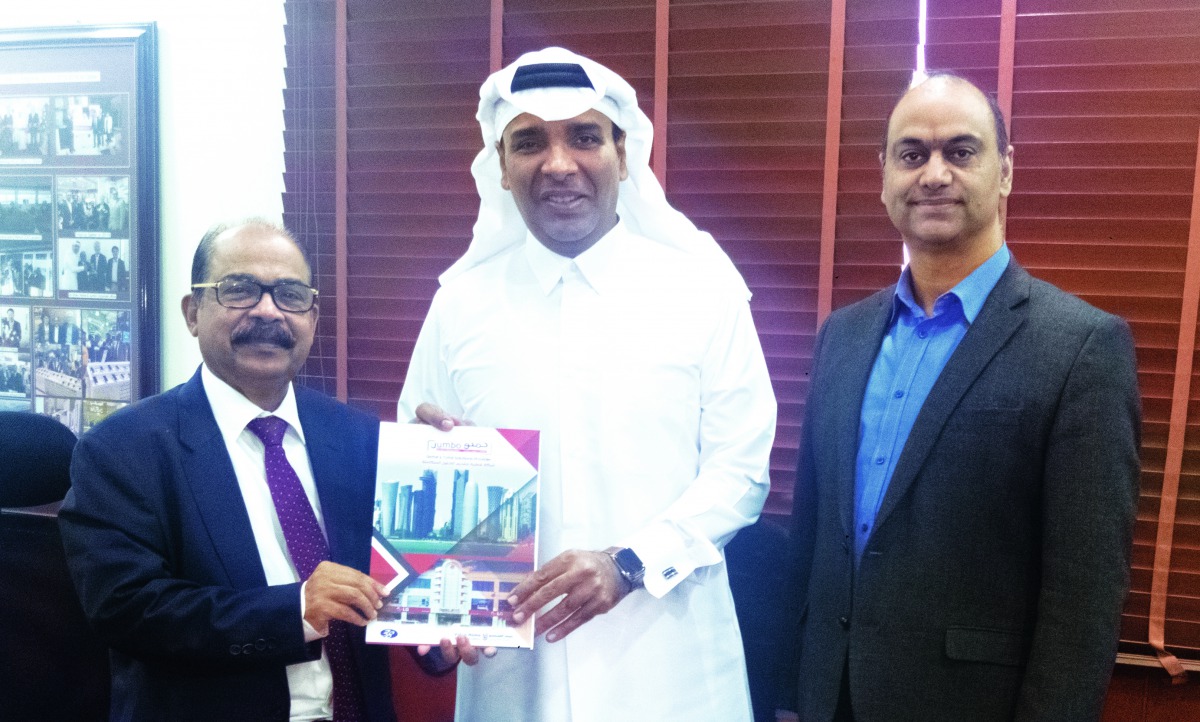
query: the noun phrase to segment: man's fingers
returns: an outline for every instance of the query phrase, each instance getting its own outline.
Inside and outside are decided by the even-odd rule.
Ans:
[[[520,624],[529,616],[565,592],[561,579],[571,571],[573,556],[573,552],[569,551],[558,555],[533,572],[516,587],[512,591],[507,600],[513,608],[513,621]]]
[[[423,423],[447,431],[457,426],[472,426],[472,422],[451,415],[432,403],[424,402],[417,407],[412,423]]]
[[[329,621],[335,619],[362,626],[377,616],[377,610],[383,605],[383,590],[380,584],[363,573],[349,567],[326,561],[319,565],[304,585],[305,601],[305,618],[314,628],[323,633],[327,630]]]
[[[377,615],[377,610],[383,606],[383,598],[374,582],[362,574],[360,577],[346,577],[324,580],[315,585],[311,592],[319,601],[328,601],[352,607],[360,612],[363,617],[373,620]]]
[[[569,592],[569,581],[564,576],[556,577],[534,591],[525,600],[514,606],[512,616],[514,623],[521,624],[528,617],[544,607],[555,599]]]
[[[457,664],[461,658],[455,645],[449,638],[443,638],[440,642],[439,646],[443,659],[450,664]]]
[[[333,585],[351,586],[358,589],[364,594],[371,597],[373,603],[381,601],[385,594],[384,587],[380,583],[356,569],[330,561],[323,561],[316,568],[308,580],[320,586]]]
[[[538,616],[535,634],[546,634],[547,641],[553,642],[564,637],[572,631],[596,616],[605,613],[616,605],[621,599],[621,595],[591,576],[584,578],[561,599],[554,607]]]
[[[612,607],[600,602],[594,602],[586,605],[569,616],[563,622],[547,631],[545,639],[549,642],[555,642],[564,638],[573,631],[600,614],[607,612]]]
[[[306,604],[306,616],[315,629],[323,630],[330,620],[339,620],[359,626],[364,626],[371,620],[376,618],[377,612],[367,604],[366,598],[361,595],[353,594],[349,594],[336,598],[328,596],[319,598],[313,603]],[[322,624],[313,623],[314,618]]]
[[[452,665],[460,661],[468,665],[476,665],[482,656],[490,658],[496,654],[496,648],[490,647],[480,650],[472,645],[466,636],[460,635],[454,640],[443,638],[439,644],[439,649],[444,661]],[[419,645],[418,654],[424,655],[431,650],[431,645]]]
[[[535,630],[535,636],[542,634],[553,628],[578,611],[583,604],[582,595],[567,595],[551,608],[538,615]]]
[[[425,402],[419,405],[416,410],[416,416],[415,421],[439,428],[447,431],[453,428],[454,424],[453,419],[439,407],[433,404]]]
[[[460,659],[467,665],[472,666],[478,663],[480,654],[478,652],[465,636],[461,635],[457,637],[457,647]]]
[[[623,599],[625,588],[624,582],[611,559],[602,552],[570,550],[557,556],[515,588],[508,602],[513,606],[512,621],[518,625],[531,615],[541,610],[535,630],[536,635],[547,633],[547,641],[557,641],[597,615],[605,613]],[[541,609],[556,599],[557,603],[548,609]]]

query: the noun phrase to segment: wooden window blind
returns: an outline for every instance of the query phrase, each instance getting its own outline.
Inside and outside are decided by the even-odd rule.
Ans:
[[[600,5],[576,0],[466,0],[454,3],[347,0],[347,382],[349,402],[390,419],[415,338],[440,274],[466,248],[478,203],[468,167],[481,142],[474,117],[478,86],[489,70],[492,9],[502,11],[502,60],[555,43],[594,57],[630,79],[650,117],[665,104],[667,198],[723,243],[754,291],[753,308],[781,407],[767,513],[786,515],[820,294],[831,294],[835,309],[896,281],[901,246],[879,200],[879,149],[887,111],[912,74],[917,40],[917,1],[846,0],[836,213],[823,220],[821,203],[831,3],[801,0],[671,0],[666,44],[662,43],[656,0],[611,0]],[[1122,651],[1146,654],[1152,568],[1160,523],[1174,522],[1165,632],[1167,646],[1185,659],[1200,660],[1200,369],[1193,365],[1185,398],[1174,398],[1189,239],[1199,237],[1191,222],[1200,115],[1200,9],[1193,0],[1145,0],[1135,8],[1119,0],[1020,0],[1013,48],[1000,37],[1003,0],[930,0],[927,66],[961,72],[988,91],[998,89],[997,68],[1006,52],[1013,56],[1012,135],[1016,151],[1015,189],[1008,205],[1007,234],[1016,257],[1036,275],[1130,320],[1135,335],[1145,416],[1142,491],[1135,542],[1133,588],[1124,621]],[[331,392],[335,385],[333,306],[325,289],[333,289],[334,1],[288,0],[288,47],[286,219],[313,252],[322,296],[321,334],[305,372],[305,381]],[[1171,519],[1159,519],[1172,409],[1187,410],[1177,505]],[[832,281],[823,287],[817,270],[822,221],[835,223]],[[666,47],[666,77],[655,71]],[[653,94],[665,79],[665,99]]]
[[[778,516],[789,515],[800,425],[817,324],[816,303],[824,154],[829,31],[828,3],[785,0],[746,2],[692,0],[671,3],[667,169],[667,197],[701,228],[711,232],[738,266],[753,293],[752,309],[780,407],[771,467],[772,491],[765,512]]]
[[[301,382],[332,395],[335,391],[335,316],[331,290],[334,286],[334,112],[333,73],[334,3],[327,0],[288,0],[285,4],[286,29],[285,112],[284,118],[285,130],[284,221],[309,252],[314,274],[314,285],[322,292],[321,319],[309,358],[300,375]]]
[[[480,79],[488,73],[490,4],[485,0],[462,2],[352,0],[347,3],[347,86],[348,402],[391,420],[415,339],[437,285],[436,276],[465,250],[479,203],[468,167],[481,142],[475,117]],[[314,357],[305,371],[331,389],[329,353]],[[334,308],[327,291],[335,285],[322,276],[322,334],[334,328],[326,310]],[[323,211],[333,201],[324,197],[333,183],[323,176],[316,180],[322,190],[307,204]],[[329,43],[305,44],[300,27],[288,35],[318,54],[328,51]],[[327,245],[333,223],[324,223],[310,243]],[[334,147],[328,137],[315,154],[323,167],[332,163],[324,155]],[[332,110],[319,116],[315,136],[332,127]],[[315,7],[327,13],[333,2],[288,4]],[[298,215],[288,221],[303,226]]]

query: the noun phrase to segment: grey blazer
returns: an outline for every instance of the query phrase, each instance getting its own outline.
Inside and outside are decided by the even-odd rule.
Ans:
[[[1033,720],[1098,720],[1115,656],[1121,610],[1128,587],[1128,569],[1139,473],[1140,406],[1132,338],[1126,322],[1036,279],[1012,261],[931,390],[903,450],[857,572],[853,564],[853,493],[862,398],[890,314],[894,286],[831,315],[818,336],[804,423],[794,505],[793,564],[796,606],[791,675],[802,721],[830,720],[846,668],[857,722]]]

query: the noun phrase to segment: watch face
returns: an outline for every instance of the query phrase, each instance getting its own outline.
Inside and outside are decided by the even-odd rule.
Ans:
[[[615,560],[624,572],[630,575],[638,574],[644,571],[644,564],[632,549],[628,548],[624,548],[615,553]]]

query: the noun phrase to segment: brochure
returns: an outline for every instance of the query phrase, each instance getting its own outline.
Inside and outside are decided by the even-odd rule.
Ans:
[[[536,567],[536,535],[538,512],[539,435],[538,431],[460,426],[446,433],[428,425],[382,422],[380,433],[370,574],[389,592],[379,616],[366,626],[366,642],[384,644],[436,644],[442,639],[465,635],[475,646],[533,648],[533,618],[516,627],[509,624],[508,594]]]

